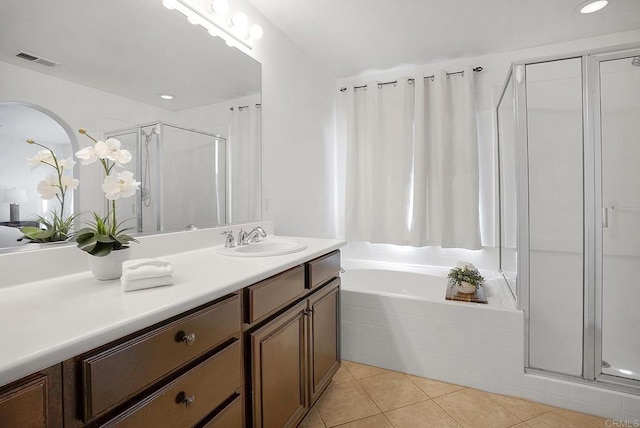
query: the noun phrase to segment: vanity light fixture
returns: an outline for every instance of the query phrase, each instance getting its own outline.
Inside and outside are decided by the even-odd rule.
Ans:
[[[604,8],[609,3],[608,0],[588,0],[580,3],[577,7],[582,14],[589,14],[600,10]]]
[[[241,50],[248,49],[252,49],[254,40],[260,39],[263,35],[263,31],[262,27],[256,24],[249,26],[247,15],[239,11],[234,14],[230,20],[224,16],[229,12],[229,5],[228,0],[162,0],[162,4],[168,9],[172,10],[176,10],[185,15],[190,23],[195,25],[199,25],[207,29],[210,35],[216,37],[220,37],[225,41],[228,46],[234,46]]]
[[[170,94],[164,93],[160,93],[162,94],[159,94],[161,98],[166,100],[170,100],[174,99],[174,96]]]

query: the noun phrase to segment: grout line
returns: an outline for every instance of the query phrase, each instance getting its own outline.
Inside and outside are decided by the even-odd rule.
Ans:
[[[461,427],[462,427],[462,423],[459,421],[445,409],[441,406],[433,399],[431,400],[447,415],[458,425]],[[449,394],[444,394],[447,395]]]

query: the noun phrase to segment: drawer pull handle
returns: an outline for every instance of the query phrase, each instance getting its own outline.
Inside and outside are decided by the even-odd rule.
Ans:
[[[182,339],[183,342],[188,346],[192,346],[195,342],[196,338],[195,333],[190,333],[189,335],[185,334]]]
[[[193,406],[195,402],[195,395],[191,395],[187,396],[185,394],[185,396],[182,401],[182,403],[187,407],[185,408],[189,408]]]

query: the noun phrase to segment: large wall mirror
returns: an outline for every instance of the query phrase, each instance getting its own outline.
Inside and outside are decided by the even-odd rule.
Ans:
[[[165,9],[160,0],[73,1],[69,0],[4,0],[0,6],[0,196],[5,189],[25,189],[26,196],[20,204],[20,221],[27,221],[38,215],[46,216],[52,205],[44,203],[35,187],[46,171],[27,167],[25,157],[34,155],[39,149],[24,142],[29,138],[43,143],[67,157],[79,149],[91,145],[92,141],[77,132],[80,127],[99,139],[116,138],[133,154],[133,160],[127,167],[143,185],[135,197],[118,202],[119,217],[143,234],[182,230],[191,225],[201,228],[261,219],[261,65],[248,55],[209,35],[202,27],[189,24],[182,15]],[[102,173],[98,166],[77,163],[72,174],[81,182],[72,197],[73,212],[104,211],[105,201],[101,189]],[[10,226],[10,204],[0,200],[0,230]],[[162,93],[173,95],[171,100],[161,98]],[[9,246],[0,238],[0,248]]]

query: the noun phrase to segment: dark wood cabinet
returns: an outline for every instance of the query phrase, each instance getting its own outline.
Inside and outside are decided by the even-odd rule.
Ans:
[[[226,406],[242,394],[242,359],[240,295],[233,293],[102,347],[63,362],[64,376],[64,427],[137,427],[142,426],[165,427],[189,427],[212,422],[225,411],[227,421],[238,412],[226,412]],[[242,413],[232,426],[242,427]]]
[[[295,427],[303,418],[307,409],[306,343],[307,337],[307,302],[303,301],[281,315],[249,334],[251,346],[253,406],[253,425],[259,427]]]
[[[247,425],[257,428],[271,428],[294,427],[303,419],[309,409],[327,387],[340,365],[339,304],[339,252],[335,252],[305,264],[305,279],[297,278],[298,283],[297,290],[302,283],[307,291],[292,303],[272,301],[272,315],[261,322],[245,324],[245,374],[247,378],[246,388],[250,390],[252,399],[247,401]],[[252,296],[246,295],[245,308],[253,307]],[[278,283],[280,278],[277,276],[268,280],[268,283]],[[244,320],[252,320],[249,315]]]
[[[339,316],[340,306],[339,295],[340,279],[336,278],[308,300],[309,314],[309,406],[312,406],[331,381],[333,376],[340,366],[340,330]]]
[[[0,388],[0,428],[31,427],[55,428],[62,427],[62,387],[61,364],[49,368]]]

